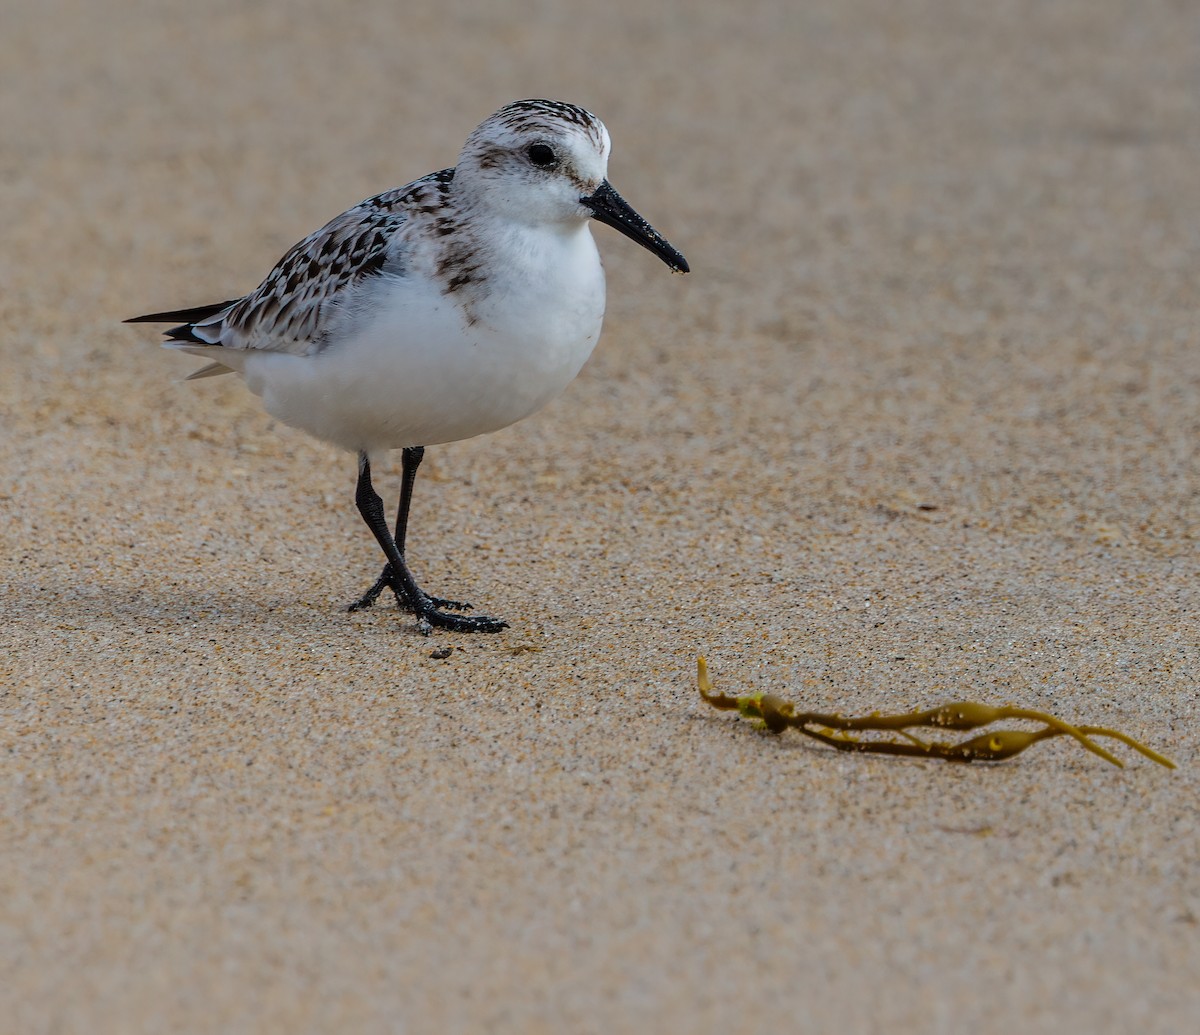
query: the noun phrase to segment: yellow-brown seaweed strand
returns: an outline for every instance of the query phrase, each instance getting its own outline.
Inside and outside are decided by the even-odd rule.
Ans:
[[[857,718],[814,712],[796,712],[794,704],[773,695],[761,693],[737,697],[716,693],[710,680],[705,658],[697,657],[698,690],[705,701],[718,710],[737,710],[745,718],[760,720],[774,734],[791,727],[838,750],[933,758],[959,762],[999,761],[1013,757],[1038,741],[1066,735],[1108,762],[1123,768],[1123,762],[1090,739],[1097,736],[1115,738],[1158,764],[1174,769],[1175,763],[1120,731],[1090,725],[1076,726],[1040,711],[1008,706],[993,706],[972,702],[957,702],[932,709],[899,715],[873,715]],[[1044,723],[1044,729],[1033,731],[1002,730],[984,733],[958,743],[926,742],[906,731],[914,727],[967,731],[1007,719],[1020,719]],[[896,732],[904,740],[861,740],[851,735],[851,731]]]

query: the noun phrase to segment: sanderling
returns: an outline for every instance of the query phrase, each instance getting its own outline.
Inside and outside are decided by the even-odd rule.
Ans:
[[[385,588],[392,589],[401,608],[415,614],[420,631],[497,632],[508,624],[496,618],[451,613],[470,605],[429,595],[417,585],[405,561],[407,524],[414,480],[426,446],[464,439],[505,427],[533,413],[562,391],[581,369],[599,338],[605,305],[605,280],[588,219],[605,222],[660,257],[675,272],[688,272],[687,260],[623,200],[606,179],[610,142],[604,123],[581,107],[548,100],[524,100],[504,106],[470,134],[455,166],[362,201],[295,245],[255,290],[240,298],[205,306],[138,317],[126,322],[179,322],[165,332],[166,346],[211,360],[188,380],[236,371],[275,418],[358,454],[357,508],[387,557],[381,576],[350,610],[370,607]],[[401,492],[394,535],[371,481],[371,460],[396,447],[403,450]]]

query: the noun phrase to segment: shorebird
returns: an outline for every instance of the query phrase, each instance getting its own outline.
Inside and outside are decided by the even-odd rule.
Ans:
[[[424,634],[436,627],[462,632],[498,632],[508,624],[491,616],[463,614],[471,605],[430,595],[418,586],[405,560],[407,526],[415,478],[426,447],[497,431],[537,411],[561,392],[580,370],[598,342],[605,306],[605,278],[588,220],[605,223],[656,254],[674,272],[689,272],[685,257],[628,205],[606,180],[610,137],[600,119],[574,104],[528,99],[506,105],[471,132],[455,165],[356,204],[295,245],[250,294],[223,302],[137,317],[126,322],[171,322],[164,345],[210,360],[188,380],[236,372],[275,418],[358,455],[357,508],[387,558],[381,575],[349,609],[369,608],[388,587]],[[371,463],[392,449],[402,449],[401,493],[394,534],[371,480]]]

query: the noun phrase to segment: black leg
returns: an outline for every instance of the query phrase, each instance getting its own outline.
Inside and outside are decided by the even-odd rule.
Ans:
[[[506,622],[485,616],[468,616],[449,614],[439,610],[439,602],[425,594],[416,584],[388,527],[381,499],[372,487],[369,461],[365,453],[359,453],[359,474],[356,491],[356,503],[362,517],[383,550],[388,561],[386,585],[392,586],[402,606],[416,615],[420,631],[427,634],[435,627],[464,632],[497,632],[508,626]],[[408,449],[405,453],[405,472],[406,490],[401,499],[400,519],[406,525],[413,481],[423,450],[414,458],[410,471]]]
[[[424,456],[424,447],[410,447],[402,450],[402,488],[396,522],[394,538],[398,552],[403,556],[405,552],[407,526],[416,472]],[[386,562],[379,577],[363,596],[349,606],[348,611],[363,610],[372,607],[384,589],[391,588],[396,595],[401,607],[407,608],[408,604],[400,584],[393,578],[391,564]]]
[[[404,556],[406,545],[406,538],[412,495],[418,468],[423,460],[425,451],[423,446],[407,447],[402,450],[402,473],[401,492],[397,515],[394,539],[398,550]]]
[[[423,459],[425,450],[423,446],[404,448],[402,452],[402,485],[394,536],[397,550],[403,557],[406,552],[406,536],[412,496],[417,470]],[[384,567],[379,577],[366,593],[347,608],[351,612],[368,609],[373,606],[384,589],[391,588],[401,609],[412,610],[401,584],[393,578],[391,566],[389,561]],[[470,603],[429,596],[430,601],[438,608],[447,608],[457,610],[471,610]]]

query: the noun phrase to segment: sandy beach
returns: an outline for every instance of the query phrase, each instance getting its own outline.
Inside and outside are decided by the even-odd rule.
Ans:
[[[1200,1015],[1200,583],[1200,32],[1189,4],[1095,0],[676,3],[267,4],[53,0],[7,7],[0,36],[0,750],[0,1010],[14,1033],[315,1032],[1186,1032]],[[120,320],[249,292],[291,244],[358,200],[453,163],[468,131],[504,102],[533,95],[566,99],[598,113],[612,133],[611,183],[691,261],[684,278],[606,227],[595,227],[610,283],[604,337],[578,381],[539,415],[492,436],[430,449],[415,499],[408,559],[425,585],[511,623],[497,636],[421,635],[393,605],[347,614],[382,562],[354,507],[354,458],[272,421],[235,377],[182,384],[199,361],[159,349],[155,332]],[[708,709],[695,692],[697,654],[725,693],[772,692],[827,712],[900,712],[959,699],[1015,704],[1127,732],[1177,761],[1170,772],[1117,745],[1123,771],[1061,739],[998,766],[851,756]],[[390,511],[398,493],[398,464],[375,479]]]

